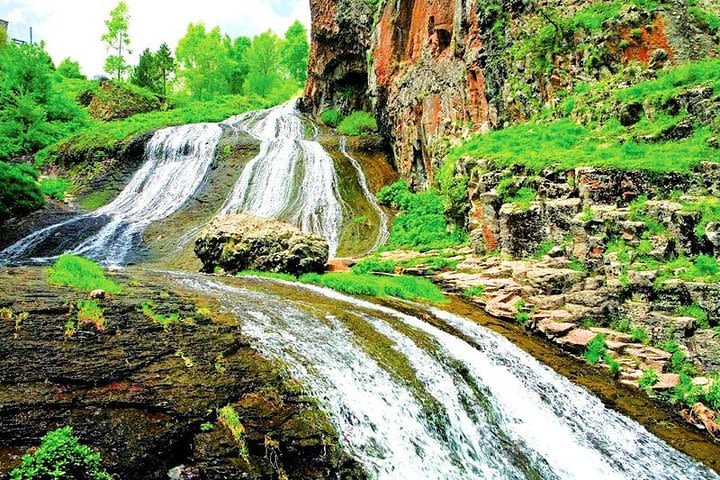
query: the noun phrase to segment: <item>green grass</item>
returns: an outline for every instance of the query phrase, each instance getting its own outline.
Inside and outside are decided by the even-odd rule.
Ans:
[[[104,312],[96,300],[86,300],[84,301],[79,301],[77,305],[78,310],[77,317],[78,325],[91,324],[95,326],[96,330],[101,331],[105,331],[106,323],[104,316]]]
[[[376,256],[371,256],[360,260],[357,264],[352,267],[352,271],[357,274],[386,273],[395,273],[397,266],[395,262],[388,260],[383,260]]]
[[[17,480],[59,479],[72,478],[91,480],[112,480],[112,476],[102,468],[101,455],[89,447],[80,443],[74,435],[71,427],[67,426],[48,433],[42,438],[41,444],[35,452],[24,456],[21,465],[10,473],[10,479]]]
[[[398,181],[391,185],[383,188],[378,194],[378,200],[384,204],[400,210],[400,214],[394,220],[389,238],[385,249],[406,249],[424,251],[453,247],[467,242],[467,233],[463,230],[448,223],[444,214],[444,208],[443,197],[433,190],[417,193],[411,192],[406,181]]]
[[[120,285],[111,280],[106,277],[104,272],[100,265],[89,259],[77,255],[69,254],[64,254],[58,258],[56,262],[48,270],[48,280],[51,284],[63,286],[68,286],[85,291],[102,290],[108,293],[120,293],[123,289]]]
[[[135,115],[123,120],[107,122],[91,121],[88,127],[74,135],[44,149],[36,155],[36,163],[41,164],[51,162],[61,153],[68,155],[93,155],[102,156],[138,135],[160,127],[206,122],[219,122],[246,111],[270,107],[269,101],[254,97],[229,95],[203,102],[193,102],[181,107],[164,111],[156,111]]]
[[[342,114],[337,110],[333,109],[323,110],[320,116],[321,121],[327,126],[332,128],[336,128],[340,123],[343,119]]]
[[[73,185],[66,179],[57,177],[47,177],[40,180],[40,189],[43,195],[53,198],[59,201],[63,201],[67,192]]]
[[[174,326],[180,323],[181,321],[180,315],[176,313],[166,314],[160,314],[155,311],[156,306],[151,302],[146,302],[141,306],[141,310],[145,317],[162,326],[165,331],[170,330]]]
[[[260,277],[273,279],[293,282],[297,281],[297,277],[289,274],[273,272],[269,272],[253,270],[247,270],[239,272],[235,276],[242,277]]]
[[[484,285],[477,285],[472,287],[471,287],[464,290],[463,293],[466,297],[470,298],[477,297],[481,297],[485,294],[486,288]]]
[[[82,198],[79,202],[80,207],[84,210],[91,211],[95,210],[109,203],[116,195],[116,191],[107,189],[103,190],[98,190],[94,191]]]
[[[692,304],[692,305],[679,308],[676,313],[680,315],[687,316],[695,318],[699,327],[704,329],[710,328],[709,317],[707,312],[702,307],[697,304]]]
[[[339,132],[345,135],[353,136],[374,133],[378,130],[377,122],[371,113],[362,111],[354,112],[340,121],[337,128]]]
[[[547,168],[568,170],[582,166],[603,167],[624,170],[641,170],[661,172],[688,172],[696,168],[701,162],[714,157],[715,153],[705,140],[711,135],[709,129],[700,127],[692,137],[683,140],[647,143],[632,140],[622,143],[616,141],[614,136],[608,136],[567,119],[562,119],[547,123],[525,123],[477,136],[450,152],[450,160],[465,157],[485,159],[502,168],[519,165],[536,172]]]
[[[394,297],[409,300],[423,300],[433,303],[441,303],[445,301],[445,297],[440,289],[429,280],[424,278],[407,276],[391,276],[361,275],[345,272],[317,274],[306,274],[298,278],[300,282],[323,286],[346,294],[376,297]]]

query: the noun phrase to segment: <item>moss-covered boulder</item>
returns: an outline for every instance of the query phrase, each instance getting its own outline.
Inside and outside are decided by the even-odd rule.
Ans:
[[[160,109],[162,104],[160,98],[156,95],[148,91],[130,84],[111,81],[104,81],[94,94],[89,104],[89,112],[91,116],[97,119],[107,121],[123,119],[139,113],[143,113]]]
[[[203,264],[203,271],[212,272],[218,268],[230,273],[236,273],[245,270],[255,270],[285,273],[296,275],[312,272],[323,272],[330,252],[327,243],[319,236],[303,232],[291,225],[276,221],[264,219],[241,213],[216,218],[202,233],[195,244],[195,253]]]

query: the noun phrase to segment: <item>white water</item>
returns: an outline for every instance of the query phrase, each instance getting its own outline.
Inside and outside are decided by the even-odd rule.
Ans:
[[[306,139],[304,125],[297,111],[296,102],[292,101],[283,105],[261,112],[254,112],[229,119],[224,124],[232,128],[246,131],[261,142],[260,153],[247,164],[220,213],[224,214],[242,211],[265,218],[272,218],[293,224],[302,229],[322,236],[328,242],[331,258],[337,253],[342,224],[342,202],[338,188],[334,161],[317,141]]]
[[[368,202],[378,215],[379,221],[379,229],[377,237],[372,250],[375,250],[386,242],[389,236],[388,222],[388,218],[386,214],[379,204],[375,196],[371,193],[367,183],[366,177],[360,164],[354,157],[349,154],[346,137],[342,137],[340,143],[340,148],[341,152],[351,163],[356,171],[358,181],[364,195]]]
[[[321,297],[315,303],[301,293],[298,303],[203,278],[185,278],[182,283],[216,297],[243,322],[243,331],[260,351],[287,364],[293,374],[317,397],[340,433],[344,448],[362,464],[372,479],[389,479],[584,479],[678,480],[719,479],[718,475],[664,443],[635,422],[606,408],[596,397],[546,367],[502,337],[466,319],[436,309],[428,310],[438,319],[470,338],[472,344],[434,327],[413,316],[316,287],[305,287]],[[406,357],[432,403],[428,409],[411,385],[389,372],[368,355],[344,321],[353,315],[394,341],[396,351]],[[427,349],[397,328],[397,322],[427,337],[436,347]],[[341,307],[323,312],[323,296]]]
[[[109,222],[97,232],[73,245],[70,250],[74,253],[85,255],[100,261],[106,265],[120,265],[125,263],[131,251],[140,241],[140,236],[149,224],[167,217],[182,207],[195,193],[201,185],[211,164],[216,146],[223,130],[217,124],[193,124],[158,130],[146,146],[145,151],[146,161],[114,201],[90,214],[80,216],[40,230],[5,249],[0,256],[7,260],[23,258],[28,252],[39,247],[51,237],[65,234],[64,229],[88,220],[105,218]]]

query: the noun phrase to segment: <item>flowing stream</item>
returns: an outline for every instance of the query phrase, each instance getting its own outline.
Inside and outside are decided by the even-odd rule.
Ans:
[[[317,287],[303,286],[305,293],[274,295],[231,285],[205,277],[186,276],[180,280],[186,286],[215,298],[243,322],[243,330],[259,351],[286,364],[292,375],[303,383],[312,395],[318,398],[340,434],[343,447],[362,464],[372,479],[623,479],[642,480],[716,479],[720,476],[664,443],[633,421],[605,407],[596,397],[552,371],[499,335],[464,318],[434,308],[426,312],[467,340],[455,336],[411,315]],[[389,341],[385,357],[377,355],[377,346]]]
[[[69,251],[96,259],[107,265],[113,266],[126,264],[133,250],[140,242],[142,234],[149,224],[167,217],[182,207],[195,193],[201,185],[213,160],[215,149],[223,130],[217,124],[193,124],[162,129],[156,132],[145,148],[145,162],[114,201],[89,214],[79,216],[37,231],[5,249],[0,256],[5,262],[26,258],[44,259]]]
[[[220,214],[242,211],[261,217],[277,219],[297,226],[303,230],[318,234],[328,242],[331,257],[335,256],[338,248],[343,219],[342,212],[342,201],[338,186],[333,159],[315,139],[307,139],[306,125],[298,113],[295,100],[262,112],[252,112],[229,119],[224,124],[234,129],[246,131],[261,142],[260,153],[247,164]]]

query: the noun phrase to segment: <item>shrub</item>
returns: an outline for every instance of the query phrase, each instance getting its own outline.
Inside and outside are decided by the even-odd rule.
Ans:
[[[338,126],[338,131],[343,134],[353,136],[373,133],[377,131],[377,123],[374,117],[369,112],[359,111],[351,114],[340,122]]]
[[[596,365],[601,359],[603,359],[607,351],[604,335],[598,334],[588,343],[585,351],[583,355],[587,362],[592,365]]]
[[[618,361],[614,358],[606,351],[603,355],[603,361],[608,367],[613,376],[618,376],[620,372],[620,365]]]
[[[467,241],[467,233],[463,230],[447,223],[444,213],[443,198],[432,190],[419,193],[410,192],[407,182],[399,181],[385,187],[379,192],[378,197],[381,203],[398,208],[401,212],[394,220],[386,249],[412,249],[422,251],[452,247]]]
[[[487,288],[483,285],[477,285],[472,287],[471,287],[464,290],[464,292],[463,292],[465,296],[470,298],[475,297],[480,297],[484,295]]]
[[[36,181],[38,177],[38,172],[31,167],[24,165],[14,165],[4,162],[0,162],[0,223],[15,217],[23,217],[43,207],[46,204],[41,191]]]
[[[48,281],[52,284],[63,286],[68,286],[85,291],[102,290],[108,293],[118,293],[122,291],[122,287],[106,277],[104,272],[100,265],[89,259],[77,255],[69,254],[64,254],[57,259],[53,266],[48,269]]]
[[[360,295],[376,297],[395,297],[408,300],[425,300],[432,303],[444,302],[445,298],[441,290],[428,279],[418,277],[402,276],[388,276],[362,275],[346,272],[321,274],[305,274],[299,278],[299,282],[320,285],[350,295]]]
[[[653,369],[648,369],[643,372],[641,377],[638,382],[638,387],[650,394],[652,391],[652,387],[657,384],[660,380],[658,373]]]
[[[334,109],[329,109],[323,111],[320,115],[320,119],[325,125],[329,127],[334,128],[338,127],[343,118],[342,114],[338,110]]]
[[[66,193],[71,187],[71,183],[65,179],[56,177],[41,178],[40,185],[40,189],[43,195],[50,197],[59,201],[64,201]]]
[[[695,318],[697,322],[699,327],[705,329],[710,328],[710,324],[708,318],[708,313],[701,307],[697,304],[692,304],[692,305],[679,308],[677,311],[678,314]]]
[[[670,361],[670,365],[671,369],[674,373],[691,375],[694,371],[693,366],[687,361],[687,356],[675,340],[670,340],[663,342],[660,346],[661,348],[672,354]]]
[[[34,454],[23,456],[22,465],[11,472],[10,476],[11,480],[45,480],[69,478],[79,480],[112,480],[111,475],[101,467],[101,456],[89,447],[79,443],[72,433],[72,428],[68,426],[50,432],[43,437],[41,445]]]
[[[622,333],[630,333],[632,329],[630,322],[627,318],[619,318],[621,319],[616,319],[611,322],[610,327],[612,329]]]
[[[632,341],[640,343],[648,343],[649,337],[645,329],[637,327],[632,329],[631,333]]]

